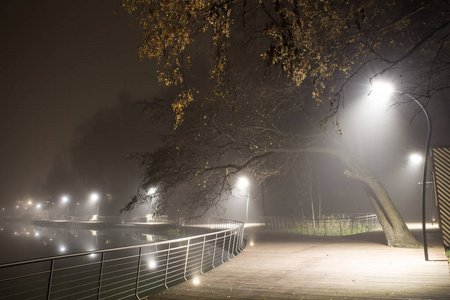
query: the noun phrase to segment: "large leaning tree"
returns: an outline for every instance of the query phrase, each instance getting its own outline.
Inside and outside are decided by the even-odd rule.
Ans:
[[[142,58],[153,58],[157,60],[159,79],[163,85],[179,87],[178,96],[170,100],[154,99],[144,104],[158,116],[173,114],[175,131],[165,139],[164,144],[158,151],[137,155],[145,169],[140,192],[124,209],[129,210],[152,198],[146,192],[151,186],[158,186],[158,196],[162,204],[158,208],[162,210],[169,205],[170,195],[178,188],[188,185],[191,189],[188,199],[189,207],[195,212],[217,205],[229,192],[236,174],[243,171],[262,181],[268,177],[285,172],[305,153],[321,153],[331,155],[343,162],[346,167],[345,174],[361,182],[381,222],[389,245],[394,246],[414,246],[418,244],[409,231],[382,184],[363,164],[355,154],[336,143],[330,143],[317,133],[312,121],[314,115],[321,111],[322,128],[332,122],[339,136],[338,108],[344,100],[345,91],[352,81],[365,79],[369,85],[376,77],[385,77],[402,87],[400,89],[427,103],[436,93],[449,87],[449,63],[450,7],[447,1],[388,0],[376,1],[328,1],[324,0],[284,1],[213,0],[207,1],[123,0],[122,4],[135,19],[143,34],[143,41],[139,53]],[[311,106],[318,106],[322,109],[311,112]]]

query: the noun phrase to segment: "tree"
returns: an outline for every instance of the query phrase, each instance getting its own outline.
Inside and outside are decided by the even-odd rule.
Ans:
[[[225,98],[234,92],[232,71],[235,65],[230,50],[244,47],[246,56],[250,55],[269,66],[277,67],[298,86],[307,85],[312,99],[319,104],[330,100],[330,109],[324,119],[328,120],[334,116],[344,95],[344,88],[359,75],[371,80],[382,75],[401,85],[401,91],[427,101],[438,92],[449,88],[450,4],[444,0],[423,1],[419,0],[371,0],[367,1],[347,0],[313,0],[291,1],[269,0],[255,1],[233,0],[191,1],[122,0],[122,4],[137,21],[143,33],[143,42],[139,53],[142,58],[155,58],[159,66],[159,81],[166,85],[178,85],[184,88],[172,105],[176,116],[176,126],[183,120],[184,110],[193,100],[198,90],[198,84],[191,72],[199,62],[209,58],[209,74],[214,84],[214,95]]]
[[[362,183],[381,222],[389,245],[396,246],[417,245],[382,184],[358,159],[356,155],[335,143],[331,143],[318,134],[312,121],[321,111],[322,129],[337,113],[349,83],[365,77],[369,83],[376,77],[389,75],[392,81],[402,83],[402,90],[426,101],[441,90],[448,88],[448,42],[450,23],[449,4],[445,1],[390,0],[382,1],[236,1],[173,1],[123,0],[122,4],[136,19],[143,33],[143,43],[139,53],[142,58],[155,58],[159,65],[159,80],[167,86],[178,85],[181,91],[175,100],[154,100],[147,103],[148,108],[162,114],[175,112],[175,132],[167,138],[162,148],[154,152],[137,155],[145,169],[141,191],[124,209],[129,210],[153,197],[146,192],[150,186],[158,185],[158,195],[162,201],[161,210],[168,206],[170,195],[184,184],[195,188],[189,195],[187,203],[193,213],[201,213],[220,202],[231,189],[234,174],[245,171],[261,181],[286,171],[303,153],[320,153],[334,156],[346,165],[346,175]],[[338,133],[342,134],[337,117],[334,124]],[[320,110],[310,110],[311,106],[321,106]],[[320,105],[327,100],[330,105]],[[205,69],[209,78],[205,80]]]

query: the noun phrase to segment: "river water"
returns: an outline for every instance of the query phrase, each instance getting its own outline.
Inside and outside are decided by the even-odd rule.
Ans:
[[[150,226],[148,228],[128,226],[104,226],[100,228],[97,226],[93,229],[51,224],[48,226],[39,226],[31,221],[0,220],[0,264],[12,262],[53,256],[120,247],[145,244],[152,242],[175,238],[175,236],[160,235],[152,234],[152,230]]]

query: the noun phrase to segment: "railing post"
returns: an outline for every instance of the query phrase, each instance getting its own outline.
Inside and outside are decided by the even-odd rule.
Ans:
[[[223,241],[223,245],[222,249],[221,260],[222,264],[224,263],[223,256],[224,256],[225,248],[226,236],[226,232],[224,232]]]
[[[169,265],[170,251],[170,244],[171,244],[169,241],[168,245],[166,259],[165,275],[164,280],[164,286],[168,289],[167,283],[168,269]]]
[[[202,251],[201,260],[200,269],[200,273],[203,274],[203,269],[204,253],[206,241],[206,234],[204,237]]]
[[[102,278],[103,272],[104,256],[104,252],[102,252],[101,257],[100,270],[98,280],[97,295],[97,299],[100,299],[101,292]]]
[[[52,282],[53,277],[54,263],[54,259],[52,259],[51,262],[50,267],[50,271],[48,284],[47,293],[47,300],[51,299],[50,298]]]
[[[185,266],[184,269],[184,279],[187,280],[186,276],[187,268],[189,253],[190,243],[190,239],[188,239],[188,242],[186,252]]]
[[[229,241],[228,244],[227,257],[229,261],[231,259],[229,255],[230,255],[230,249],[232,236],[230,231]]]
[[[142,254],[142,247],[140,247],[139,250],[139,254],[138,263],[136,279],[135,294],[136,298],[139,299],[138,294],[138,290],[140,274],[140,270]]]
[[[216,232],[215,239],[214,248],[212,262],[212,267],[215,268],[215,257],[217,245],[217,241],[218,235]]]

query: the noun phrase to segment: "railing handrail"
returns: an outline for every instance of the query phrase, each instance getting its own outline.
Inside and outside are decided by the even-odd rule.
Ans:
[[[98,254],[117,251],[132,249],[143,247],[156,246],[164,244],[181,242],[197,238],[210,236],[223,233],[233,229],[239,228],[239,227],[244,225],[244,223],[239,221],[222,219],[215,219],[228,222],[233,222],[240,225],[233,228],[224,229],[220,231],[215,231],[211,233],[207,233],[193,236],[156,242],[146,243],[137,245],[120,247],[111,248],[100,250],[95,250],[62,255],[59,255],[28,260],[19,261],[3,264],[0,265],[0,269],[8,267],[23,265],[42,262],[67,258],[71,258],[80,256],[84,256],[94,254]],[[190,227],[190,225],[187,225],[183,227]],[[203,228],[208,228],[207,226]]]

